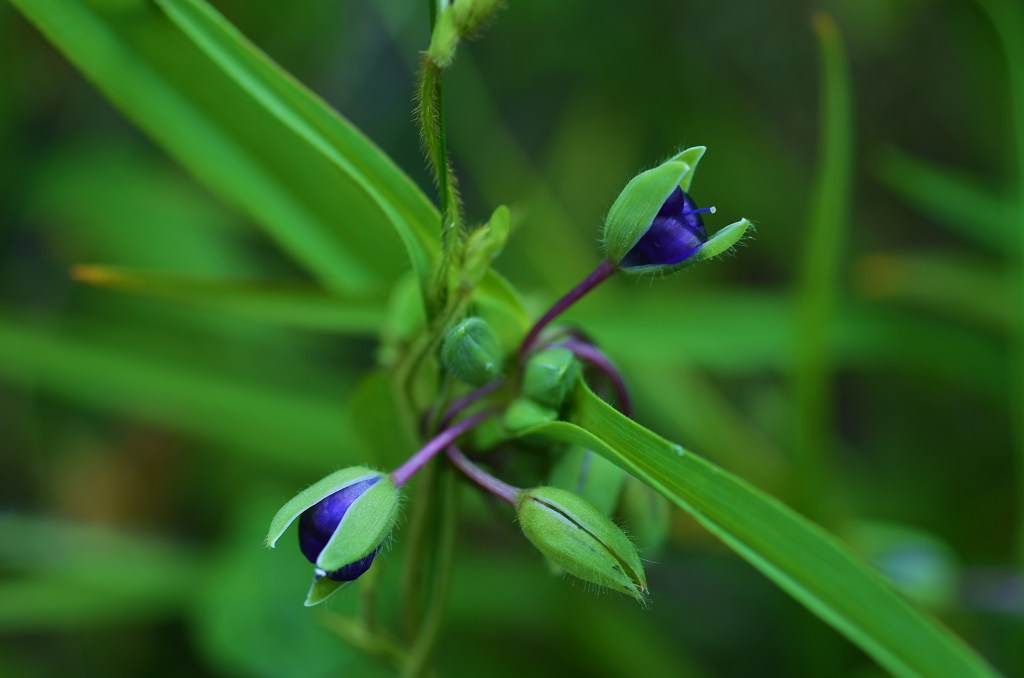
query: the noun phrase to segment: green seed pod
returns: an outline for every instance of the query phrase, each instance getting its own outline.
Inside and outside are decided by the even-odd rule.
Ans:
[[[522,389],[524,395],[542,405],[557,410],[561,408],[567,397],[574,388],[580,376],[580,368],[578,360],[568,348],[554,348],[540,351],[530,357],[526,365]]]
[[[621,192],[607,215],[604,231],[604,246],[608,259],[621,270],[629,273],[668,272],[718,256],[733,246],[751,225],[745,218],[726,227],[709,239],[701,218],[701,213],[714,212],[714,208],[698,208],[687,193],[698,163],[706,148],[694,147],[685,150],[667,161],[634,177]]]
[[[461,380],[473,386],[482,386],[495,380],[500,376],[503,356],[499,339],[487,322],[480,318],[474,317],[463,320],[448,333],[441,350],[441,357],[444,367]]]
[[[627,594],[643,602],[647,593],[647,585],[643,567],[636,549],[620,528],[588,502],[572,492],[552,487],[541,487],[522,492],[517,503],[518,520],[525,535],[543,555],[570,574],[583,580]]]

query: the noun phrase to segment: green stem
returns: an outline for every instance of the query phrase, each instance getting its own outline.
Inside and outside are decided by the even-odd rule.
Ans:
[[[432,557],[431,582],[427,607],[411,650],[403,674],[407,678],[417,678],[426,674],[440,633],[449,594],[454,566],[459,508],[458,493],[460,487],[453,468],[446,466],[439,471],[436,492],[438,520],[436,537],[431,544]]]
[[[407,539],[407,554],[403,577],[403,600],[402,613],[404,626],[403,632],[406,639],[416,639],[420,632],[421,608],[423,598],[424,570],[427,557],[427,550],[431,547],[430,532],[430,518],[435,513],[437,496],[434,490],[438,467],[430,464],[422,473],[415,501],[416,511],[414,511]]]
[[[831,380],[832,366],[829,332],[836,316],[851,180],[852,130],[849,73],[841,38],[834,20],[823,12],[814,15],[813,26],[820,42],[821,58],[820,131],[818,174],[798,286],[797,347],[794,380],[795,412],[794,469],[794,502],[797,508],[819,521],[828,522],[835,480],[831,462],[833,401]]]
[[[358,621],[332,613],[324,613],[321,618],[323,625],[347,643],[373,657],[383,660],[397,668],[404,667],[408,662],[408,653],[395,639],[379,630],[370,630]]]

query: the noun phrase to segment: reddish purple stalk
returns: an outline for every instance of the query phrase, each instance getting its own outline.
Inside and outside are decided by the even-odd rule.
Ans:
[[[580,360],[595,368],[611,382],[621,412],[628,417],[632,417],[632,407],[630,397],[624,380],[621,374],[608,357],[601,351],[591,344],[574,339],[567,339],[556,344],[557,346],[569,349]]]
[[[593,272],[552,306],[534,325],[524,339],[519,350],[519,356],[520,360],[524,359],[536,343],[540,333],[548,324],[596,286],[614,274],[618,269],[613,263],[604,259]]]
[[[418,471],[440,451],[451,444],[461,436],[497,412],[497,409],[489,409],[472,415],[443,430],[400,466],[392,472],[390,476],[396,487],[401,487]]]
[[[446,448],[446,454],[448,458],[461,472],[488,492],[511,504],[515,505],[521,490],[498,479],[485,471],[471,461],[466,456],[457,445],[453,443]]]
[[[504,380],[499,379],[475,390],[461,397],[451,404],[441,421],[441,426],[448,426],[456,416],[479,399],[495,391],[505,384]]]

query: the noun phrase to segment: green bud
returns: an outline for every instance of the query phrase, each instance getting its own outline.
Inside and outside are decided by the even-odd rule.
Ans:
[[[463,320],[448,333],[441,350],[441,357],[444,367],[461,380],[473,386],[482,386],[495,380],[500,376],[503,356],[499,339],[488,323],[480,318],[474,317]]]
[[[531,356],[526,365],[522,389],[524,395],[542,405],[557,410],[561,408],[567,397],[574,388],[580,376],[580,364],[568,348],[553,348],[537,352]]]
[[[633,538],[648,556],[656,555],[663,547],[668,538],[671,525],[671,506],[667,499],[644,483],[632,477],[628,477],[623,488],[620,512]]]
[[[510,213],[507,207],[499,206],[494,212],[488,222],[471,233],[466,243],[462,275],[468,285],[475,286],[484,276],[490,267],[492,262],[501,252],[507,243],[510,231]]]
[[[543,555],[570,574],[585,581],[627,594],[643,602],[647,591],[647,582],[637,550],[620,528],[588,502],[572,492],[552,487],[542,487],[524,491],[520,496],[517,506],[519,523],[525,535]]]

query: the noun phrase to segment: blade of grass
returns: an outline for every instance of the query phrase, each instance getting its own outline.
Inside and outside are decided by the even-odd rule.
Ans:
[[[1016,319],[1010,289],[1001,270],[1001,266],[984,259],[947,253],[873,254],[859,261],[855,270],[855,284],[861,296],[875,300],[903,302],[945,315],[955,320],[969,321],[1007,335],[1011,334]]]
[[[796,344],[795,309],[790,301],[777,294],[737,292],[709,292],[698,295],[676,295],[671,302],[686,313],[665,313],[663,303],[656,298],[640,299],[624,297],[609,299],[616,313],[597,313],[585,308],[569,312],[611,355],[628,355],[631,363],[663,370],[677,359],[681,365],[726,374],[745,374],[765,370],[784,370],[791,367]],[[838,366],[886,370],[938,379],[987,395],[995,403],[1003,402],[1005,390],[1005,345],[998,340],[949,322],[871,305],[845,304],[826,338]],[[950,355],[960,356],[959,360],[948,360]]]
[[[834,359],[828,339],[829,328],[835,322],[846,237],[846,228],[851,180],[853,143],[851,90],[848,65],[838,27],[829,15],[819,12],[814,15],[813,25],[821,49],[820,112],[818,172],[796,294],[797,308],[793,382],[795,401],[793,460],[793,497],[796,505],[814,518],[825,519],[834,510],[827,505],[835,484],[830,460],[833,401],[831,382]]]
[[[0,316],[0,378],[74,400],[87,408],[137,417],[210,439],[228,451],[242,450],[256,453],[276,464],[320,471],[327,465],[343,464],[351,451],[345,442],[351,438],[339,404],[325,397],[273,388],[184,362],[156,358],[141,351],[133,353],[97,337],[78,332],[55,335],[52,331],[29,326]]]
[[[978,0],[992,22],[1004,53],[1009,81],[1010,102],[1010,118],[1013,122],[1012,131],[1012,155],[1015,174],[1014,204],[1007,223],[1010,230],[1005,241],[1013,243],[1012,261],[1015,326],[1014,383],[1013,411],[1019,413],[1024,410],[1024,6],[1013,0]],[[1015,415],[1012,419],[1016,439],[1018,520],[1017,533],[1017,555],[1019,563],[1024,563],[1024,418]]]
[[[0,631],[28,631],[93,628],[104,623],[121,623],[182,613],[191,600],[191,593],[200,581],[199,565],[191,555],[172,545],[116,532],[105,527],[69,523],[17,513],[0,513],[0,562],[6,571],[16,575],[0,582]]]
[[[115,105],[215,192],[244,211],[324,285],[335,291],[370,292],[393,280],[406,264],[387,244],[392,235],[385,215],[355,177],[343,171],[319,150],[301,137],[203,52],[155,6],[142,2],[97,5],[79,0],[15,0],[13,5],[37,26]],[[353,133],[353,147],[344,151],[380,165],[395,183],[407,181],[379,151]],[[417,202],[417,214],[427,215],[420,198],[392,196],[397,202]],[[296,105],[279,102],[278,112]]]
[[[593,449],[661,492],[781,588],[852,641],[893,674],[904,676],[932,675],[995,676],[983,660],[946,629],[908,604],[876,573],[868,569],[831,535],[785,506],[731,474],[678,445],[665,440],[613,409],[582,384],[576,393],[574,417],[578,425],[558,421],[531,429],[529,433]]]
[[[423,290],[430,282],[432,256],[437,249],[438,213],[423,193],[378,148],[319,99],[260,52],[208,4],[199,0],[158,0],[158,4],[183,32],[236,83],[287,127],[368,195],[401,239]]]
[[[975,182],[942,168],[935,166],[896,149],[886,149],[878,155],[873,164],[874,174],[885,184],[934,219],[936,223],[968,241],[1000,254],[1005,254],[1007,241],[1015,237],[1011,217],[1013,205]]]
[[[99,266],[77,266],[71,271],[75,280],[102,288],[141,295],[211,311],[231,313],[263,322],[304,329],[360,335],[375,335],[384,321],[384,309],[376,304],[336,297],[317,288],[214,280],[193,277]]]

